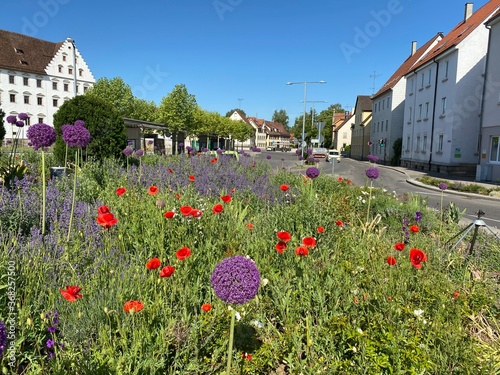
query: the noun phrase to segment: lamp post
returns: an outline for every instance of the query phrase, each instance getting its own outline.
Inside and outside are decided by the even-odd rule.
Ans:
[[[304,143],[305,133],[306,111],[306,105],[307,99],[306,101],[307,89],[307,84],[322,84],[327,82],[322,80],[320,81],[313,81],[293,82],[287,82],[287,85],[302,84],[304,85],[304,97],[303,101],[304,105],[303,122],[302,133],[302,140],[301,138],[302,143]],[[304,154],[304,145],[302,144],[301,146],[302,150],[301,155],[303,160]]]
[[[308,103],[312,103],[312,122],[311,122],[314,127],[314,103],[327,103],[327,101],[323,100],[314,100],[312,101],[307,101]],[[318,131],[318,148],[319,146],[319,137],[320,139],[319,129]]]

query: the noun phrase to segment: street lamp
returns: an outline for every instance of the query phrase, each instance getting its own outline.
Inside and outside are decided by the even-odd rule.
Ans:
[[[303,144],[304,143],[305,133],[306,111],[306,105],[307,99],[306,101],[307,89],[307,84],[322,84],[327,82],[322,80],[320,81],[313,81],[293,82],[287,82],[287,85],[302,84],[304,85],[304,97],[303,101],[304,103],[303,124],[302,131],[302,138],[301,140]],[[301,155],[303,159],[304,156],[304,145],[302,144],[302,150]]]
[[[318,100],[314,101],[315,100],[311,101],[307,101],[308,103],[312,103],[312,122],[311,122],[314,127],[314,103],[327,103],[327,101],[322,100]],[[318,127],[318,148],[319,146],[319,140],[320,136],[319,131],[320,131]]]

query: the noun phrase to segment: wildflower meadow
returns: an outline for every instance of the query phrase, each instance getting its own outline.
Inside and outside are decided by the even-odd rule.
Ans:
[[[372,187],[371,181],[383,173],[372,164],[367,169],[365,186],[355,186],[342,176],[322,175],[317,167],[306,165],[296,170],[273,170],[265,160],[258,161],[249,153],[241,153],[239,159],[206,153],[174,156],[138,154],[126,149],[122,159],[84,160],[81,153],[60,177],[50,178],[49,169],[56,161],[43,147],[22,154],[27,174],[0,188],[1,253],[0,314],[0,350],[2,374],[475,374],[500,373],[499,314],[500,241],[480,232],[473,253],[468,254],[468,239],[451,251],[450,239],[462,228],[443,221],[441,213],[428,209],[422,197],[405,194],[400,195]]]

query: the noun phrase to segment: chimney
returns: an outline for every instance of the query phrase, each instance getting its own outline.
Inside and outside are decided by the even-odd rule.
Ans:
[[[464,22],[468,20],[472,14],[473,12],[473,3],[466,3],[465,5]]]
[[[416,53],[417,47],[417,43],[416,41],[412,41],[411,50],[411,56],[412,56]]]

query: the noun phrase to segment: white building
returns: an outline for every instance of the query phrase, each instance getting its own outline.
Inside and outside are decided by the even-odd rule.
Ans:
[[[404,76],[412,67],[442,39],[443,35],[439,33],[418,49],[415,40],[411,45],[411,54],[386,82],[372,98],[373,107],[372,112],[372,124],[370,138],[372,144],[370,147],[370,153],[377,156],[381,164],[389,164],[394,155],[394,151],[393,146],[396,140],[402,138],[403,132],[404,110],[404,104],[406,88],[406,83]]]
[[[485,82],[483,96],[483,109],[481,118],[482,122],[481,131],[480,162],[476,175],[476,180],[496,181],[500,181],[500,63],[500,11],[498,11],[486,24],[490,35],[488,47]]]
[[[438,42],[435,47],[418,62],[406,76],[406,89],[403,136],[403,147],[401,165],[411,168],[436,171],[441,173],[475,175],[477,165],[479,161],[480,119],[481,101],[488,41],[488,31],[483,24],[496,12],[500,5],[500,0],[491,0],[473,14],[471,2],[466,4],[464,19],[451,31]]]
[[[12,139],[17,131],[21,131],[20,140],[25,138],[26,127],[18,128],[6,122],[7,116],[25,113],[29,116],[28,125],[42,122],[53,126],[53,116],[64,102],[84,92],[95,83],[95,79],[86,63],[76,47],[74,42],[70,37],[64,41],[55,43],[42,40],[16,33],[0,30],[0,101],[2,110],[6,113],[4,124],[6,132],[5,140]]]

